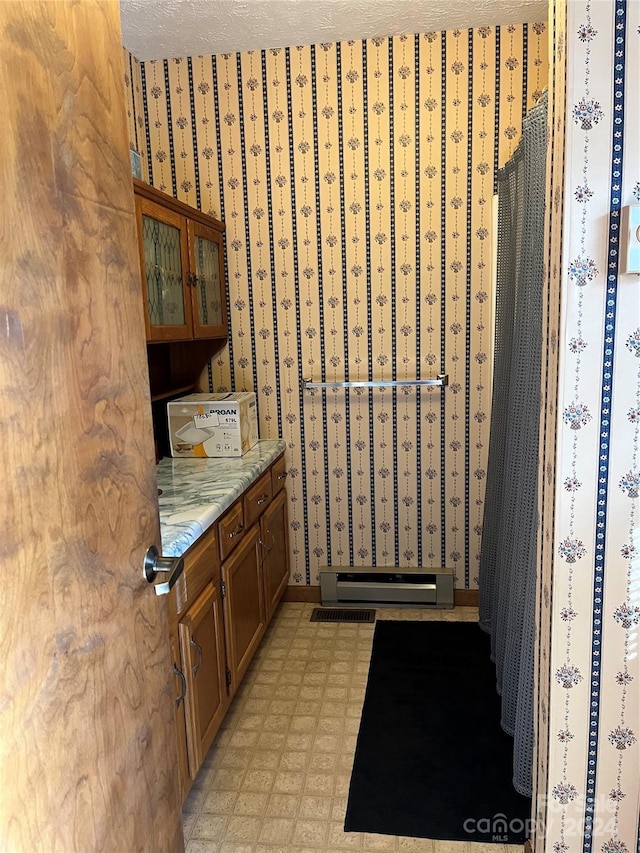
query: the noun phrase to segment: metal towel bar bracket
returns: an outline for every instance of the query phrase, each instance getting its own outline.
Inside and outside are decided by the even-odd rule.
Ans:
[[[417,379],[358,381],[343,381],[315,382],[310,379],[303,379],[303,386],[304,390],[336,388],[377,388],[407,386],[438,386],[443,387],[448,385],[448,374],[440,374],[434,379]]]

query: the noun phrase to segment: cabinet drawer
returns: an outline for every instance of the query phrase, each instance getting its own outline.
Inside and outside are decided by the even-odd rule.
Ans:
[[[284,487],[287,475],[285,458],[284,454],[278,458],[271,468],[272,490],[273,497]]]
[[[174,629],[179,618],[196,599],[207,583],[212,582],[218,586],[220,577],[220,561],[218,551],[217,532],[214,525],[195,543],[188,550],[184,555],[185,563],[185,569],[168,598],[170,631]]]
[[[246,526],[250,527],[261,514],[272,499],[272,489],[271,474],[267,470],[254,485],[247,490],[244,496],[244,515]]]
[[[245,521],[243,509],[243,502],[239,499],[227,512],[217,524],[220,547],[220,556],[222,560],[229,554],[241,538],[245,528],[249,526]]]

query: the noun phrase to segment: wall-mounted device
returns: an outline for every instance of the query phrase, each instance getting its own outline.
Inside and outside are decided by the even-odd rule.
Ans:
[[[640,274],[640,205],[628,205],[623,207],[621,212],[620,245],[621,252],[620,261],[620,273]]]

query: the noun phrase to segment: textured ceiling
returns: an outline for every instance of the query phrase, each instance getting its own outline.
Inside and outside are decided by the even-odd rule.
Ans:
[[[545,21],[547,17],[547,0],[120,0],[124,46],[140,60],[200,55],[332,42],[488,25]]]

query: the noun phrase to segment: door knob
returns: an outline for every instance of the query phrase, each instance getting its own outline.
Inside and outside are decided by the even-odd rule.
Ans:
[[[143,560],[143,575],[147,582],[154,585],[155,595],[160,595],[167,594],[172,588],[184,570],[184,557],[165,557],[160,555],[156,547],[152,545],[148,549]],[[168,575],[165,581],[158,583],[154,583],[159,573]]]

